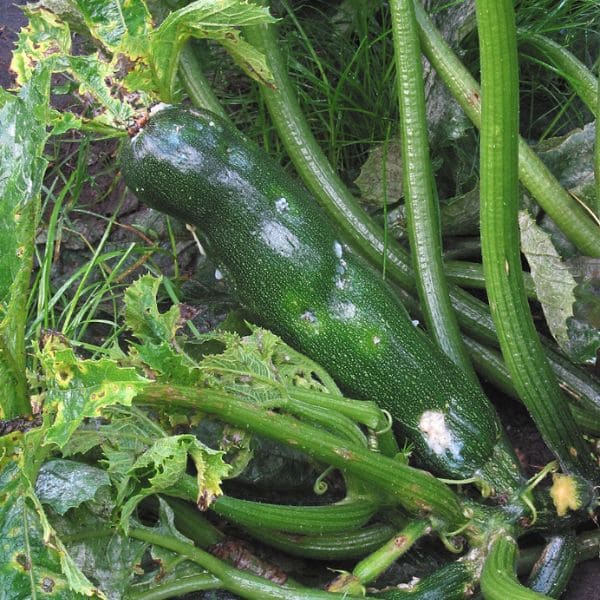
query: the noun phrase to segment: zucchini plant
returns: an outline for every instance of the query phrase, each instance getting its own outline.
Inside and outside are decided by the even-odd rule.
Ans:
[[[321,16],[357,50],[333,77],[305,27],[315,15],[311,6],[234,0],[163,1],[75,0],[66,12],[56,4],[30,6],[12,58],[16,90],[0,93],[0,268],[0,377],[6,392],[0,403],[0,585],[11,597],[168,599],[192,592],[256,599],[403,598],[559,598],[579,561],[598,553],[600,535],[589,528],[598,505],[600,381],[576,359],[591,361],[600,343],[593,329],[594,283],[586,280],[588,260],[600,256],[600,234],[593,213],[572,198],[576,193],[518,135],[517,33],[559,71],[593,114],[597,107],[597,82],[590,69],[539,31],[518,30],[512,1],[476,0],[481,89],[445,41],[419,0],[331,3]],[[449,233],[440,228],[439,213],[448,184],[434,168],[441,158],[429,140],[422,52],[480,132],[479,182],[481,235],[468,243],[481,251],[483,264],[443,261]],[[364,210],[330,160],[344,151],[323,152],[323,122],[335,144],[350,108],[374,115],[357,78],[368,86],[376,79],[371,62],[377,43],[388,66],[382,80],[398,103],[386,115],[382,176],[387,190],[388,160],[402,160],[403,199],[408,217],[408,243],[386,230],[389,208]],[[58,284],[52,277],[93,150],[103,140],[110,145],[108,173],[124,204],[137,200],[167,215],[166,237],[115,210],[89,260]],[[576,263],[586,274],[573,277],[573,315],[557,342],[541,336],[536,301],[545,309],[538,273],[521,261],[518,221],[519,178],[540,206],[535,227],[564,264]],[[492,401],[500,392],[522,401],[552,457],[532,475],[518,459]],[[205,328],[193,304],[209,300],[190,286],[176,254],[184,244],[197,246],[212,289],[227,287],[230,297],[215,302],[228,316],[218,327]],[[314,560],[317,584],[283,571],[279,554]],[[81,110],[57,110],[52,95],[67,89],[83,101]],[[139,241],[120,251],[111,245],[114,228],[135,232]],[[49,141],[67,140],[79,150],[48,158]],[[388,142],[392,130],[400,131],[402,157],[395,157]],[[248,135],[258,114],[263,149]],[[285,50],[288,43],[306,45],[308,58]],[[227,64],[228,81],[220,83],[216,63]],[[320,108],[319,88],[327,90],[326,118]],[[74,52],[72,30],[84,37],[84,45]],[[552,234],[546,232],[543,212],[554,220]],[[46,249],[40,231],[48,214]],[[112,332],[102,341],[93,335],[97,330]],[[576,352],[567,344],[580,332]]]

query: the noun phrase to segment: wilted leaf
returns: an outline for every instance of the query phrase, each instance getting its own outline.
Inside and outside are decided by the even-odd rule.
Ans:
[[[111,65],[101,59],[99,54],[85,56],[70,56],[68,62],[70,72],[79,83],[79,94],[84,97],[88,95],[92,97],[99,103],[101,110],[107,112],[107,117],[102,113],[96,120],[109,124],[124,127],[135,114],[135,108],[130,104],[119,99],[111,88],[109,83],[114,75],[114,71]]]
[[[572,308],[575,298],[573,293],[576,283],[567,266],[562,260],[553,244],[549,234],[537,226],[535,222],[526,211],[521,211],[519,215],[519,224],[521,232],[521,244],[522,250],[528,261],[538,298],[541,304],[549,328],[557,342],[562,348],[566,348],[568,342],[567,319],[572,316]]]
[[[16,74],[16,81],[21,87],[29,80],[38,65],[46,68],[51,71],[62,71],[65,67],[64,61],[71,51],[71,35],[68,25],[57,18],[55,14],[42,8],[35,9],[24,7],[24,12],[29,20],[28,24],[19,32],[17,45],[13,53],[10,69]]]
[[[122,510],[121,521],[122,526],[126,529],[128,520],[138,503],[145,497],[151,494],[155,494],[175,486],[186,474],[188,456],[193,462],[197,471],[198,493],[197,504],[202,509],[207,509],[216,497],[222,494],[221,481],[230,473],[230,467],[223,460],[223,452],[211,449],[203,444],[192,435],[186,434],[158,439],[148,450],[139,457],[130,469],[132,475],[141,481],[147,481],[148,485],[126,502]]]
[[[151,370],[156,377],[168,381],[175,381],[183,385],[192,385],[198,382],[200,374],[194,361],[177,346],[175,336],[182,323],[180,307],[175,305],[163,313],[160,312],[157,303],[157,294],[162,280],[145,274],[125,290],[125,317],[128,327],[142,343],[130,345],[131,357]]]
[[[40,449],[43,432],[39,430],[32,430],[24,435],[16,434],[0,438],[0,506],[0,579],[4,593],[9,592],[11,598],[44,598],[70,600],[87,597],[105,597],[86,578],[77,567],[48,521],[41,504],[34,491],[34,482],[40,461],[44,454]]]
[[[587,123],[583,129],[577,129],[561,137],[548,139],[536,147],[536,152],[548,167],[559,180],[561,184],[579,199],[593,206],[595,201],[594,172],[594,151],[595,129],[594,123]]]
[[[385,202],[394,203],[401,199],[403,195],[403,174],[401,144],[400,140],[395,138],[389,141],[386,151],[383,145],[372,148],[365,163],[361,166],[360,173],[355,182],[361,193],[361,201],[376,206],[383,206]],[[384,171],[386,178],[386,195],[384,199]],[[384,153],[386,158],[384,166]]]
[[[538,299],[541,304],[549,329],[559,345],[574,361],[595,363],[598,349],[600,345],[600,285],[599,280],[591,278],[597,268],[596,260],[581,256],[578,260],[563,261],[554,244],[551,234],[539,227],[526,211],[521,211],[519,218],[522,250],[528,260]],[[583,280],[579,284],[574,275],[578,275]]]
[[[35,490],[41,502],[50,506],[60,515],[64,515],[69,509],[80,506],[83,502],[93,499],[101,487],[110,486],[110,480],[106,471],[96,467],[75,461],[60,459],[53,459],[42,465],[37,478]]]
[[[135,369],[120,367],[116,361],[108,359],[88,360],[78,359],[71,348],[66,347],[59,341],[52,340],[39,352],[39,358],[43,368],[47,387],[45,403],[47,409],[56,411],[56,415],[47,435],[47,443],[53,442],[62,447],[85,418],[100,416],[102,409],[117,404],[129,405],[137,393],[147,384],[148,380],[138,374]]]
[[[180,311],[178,306],[172,306],[165,313],[160,313],[157,303],[157,295],[163,279],[146,274],[141,277],[125,290],[125,319],[128,327],[136,337],[143,341],[162,342],[160,341],[172,342],[180,325]]]
[[[143,57],[147,52],[148,37],[152,24],[152,19],[145,2],[141,0],[73,0],[92,36],[101,42],[113,54],[123,53],[133,59]]]
[[[600,347],[600,278],[579,284],[575,289],[575,302],[573,306],[573,317],[569,318],[567,325],[569,337],[568,350],[572,358],[578,362],[596,364]]]

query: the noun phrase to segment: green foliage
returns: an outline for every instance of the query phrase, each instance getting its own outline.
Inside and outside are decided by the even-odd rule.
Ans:
[[[35,491],[42,504],[49,505],[58,515],[64,515],[69,509],[77,507],[89,500],[93,500],[100,489],[110,485],[110,480],[105,470],[93,466],[78,462],[61,459],[54,459],[48,461],[41,466],[36,482]]]
[[[47,163],[43,155],[44,145],[48,137],[45,125],[50,91],[50,73],[48,69],[42,67],[32,72],[29,79],[16,96],[0,90],[0,329],[0,384],[5,394],[5,401],[0,404],[0,417],[10,417],[28,412],[25,396],[25,341],[26,309],[32,264],[35,234],[39,218],[41,185]]]
[[[17,84],[24,85],[39,65],[51,72],[67,74],[78,84],[78,93],[83,98],[94,99],[93,116],[53,112],[51,119],[57,133],[73,128],[109,131],[112,136],[120,135],[139,111],[157,100],[171,102],[178,99],[177,67],[180,53],[186,41],[192,37],[216,40],[231,54],[235,62],[250,76],[264,83],[271,82],[271,75],[262,55],[242,38],[239,28],[245,25],[272,22],[267,9],[241,0],[199,0],[171,13],[157,28],[145,1],[126,2],[119,0],[74,0],[63,7],[49,1],[51,8],[62,14],[64,20],[40,4],[24,9],[30,23],[21,30],[11,66],[17,75]],[[73,54],[69,21],[80,30],[82,22],[84,35],[91,37],[100,50],[88,55]]]
[[[103,594],[90,583],[75,564],[49,522],[34,488],[37,472],[46,453],[41,447],[44,431],[37,428],[23,435],[9,435],[0,438],[0,495],[3,499],[0,509],[0,579],[4,590],[10,590],[12,597],[34,598],[41,596],[65,600],[90,596],[104,598]]]
[[[147,384],[148,380],[133,369],[120,367],[115,360],[104,358],[96,360],[82,360],[76,356],[72,348],[66,347],[61,340],[51,336],[39,353],[39,359],[43,369],[46,390],[45,399],[45,410],[55,412],[54,420],[48,431],[46,438],[46,443],[54,443],[61,447],[65,445],[72,434],[86,417],[95,417],[100,415],[102,408],[118,404],[129,405],[136,394]]]

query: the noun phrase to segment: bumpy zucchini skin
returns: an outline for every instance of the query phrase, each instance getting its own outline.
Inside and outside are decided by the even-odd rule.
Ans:
[[[210,112],[171,106],[156,111],[142,130],[123,145],[120,157],[122,172],[130,189],[146,204],[195,226],[210,256],[233,285],[240,302],[253,314],[258,322],[280,335],[285,341],[321,364],[350,395],[374,400],[391,413],[413,444],[421,461],[439,475],[461,478],[476,476],[497,451],[503,434],[494,410],[487,399],[454,364],[433,345],[424,332],[413,324],[408,314],[378,274],[348,248],[334,226],[307,191],[238,130]]]

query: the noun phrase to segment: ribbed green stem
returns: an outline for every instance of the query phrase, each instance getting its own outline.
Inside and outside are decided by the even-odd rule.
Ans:
[[[489,381],[496,387],[512,398],[519,399],[519,395],[513,384],[508,370],[501,356],[497,351],[493,350],[471,338],[465,336],[464,340],[478,373],[485,379]],[[570,409],[577,424],[582,430],[594,433],[600,433],[600,405],[591,403],[591,395],[586,397],[579,394],[579,398],[588,401],[583,405],[571,403]],[[595,396],[600,402],[600,396],[595,392]]]
[[[374,551],[382,545],[393,536],[396,529],[390,524],[380,523],[352,531],[344,531],[336,534],[304,536],[286,534],[281,532],[251,527],[245,528],[250,536],[270,546],[294,556],[324,561],[345,560],[360,558]]]
[[[586,255],[600,257],[600,230],[587,213],[566,191],[523,139],[518,138],[518,170],[521,181],[540,205],[553,219],[569,239]],[[480,89],[474,79],[436,29],[419,0],[415,0],[416,15],[420,28],[422,49],[434,68],[473,123],[479,128],[482,124]]]
[[[193,104],[198,107],[207,109],[228,120],[228,116],[213,91],[205,76],[193,46],[194,41],[190,40],[186,44],[181,52],[179,60],[179,74],[186,91]]]
[[[596,467],[575,423],[553,373],[544,355],[528,306],[521,273],[519,230],[517,218],[519,205],[518,174],[518,73],[515,26],[512,0],[476,0],[476,11],[479,31],[482,91],[481,164],[481,233],[483,262],[489,302],[504,358],[514,384],[548,446],[552,449],[565,469],[583,477],[597,476]]]
[[[168,549],[200,565],[221,581],[223,588],[250,600],[336,600],[340,597],[328,593],[306,588],[292,588],[281,586],[268,580],[246,572],[238,570],[208,553],[199,549],[188,543],[172,537],[168,537],[146,528],[130,528],[129,533],[131,537]],[[350,600],[360,600],[355,597],[346,597]]]
[[[390,280],[411,291],[415,290],[414,274],[409,256],[401,247],[391,241],[386,249],[383,232],[363,211],[341,181],[324,156],[301,111],[287,73],[287,65],[280,52],[274,27],[269,25],[247,29],[247,38],[265,53],[276,82],[276,91],[266,88],[261,89],[275,125],[287,151],[303,181],[325,209],[343,229],[348,238],[358,250],[374,264],[381,264],[386,251],[387,271]],[[469,98],[471,93],[475,94],[478,106],[479,89],[473,79],[445,43],[424,12],[417,3],[417,14],[421,29],[427,33],[427,38],[421,42],[425,45],[430,39],[428,54],[435,59],[435,64],[447,81],[456,76],[457,91]],[[451,286],[450,293],[461,327],[471,335],[493,343],[497,343],[495,330],[487,305],[455,286]],[[477,109],[469,115],[479,123],[479,113]],[[542,170],[545,166],[533,155]]]
[[[379,506],[370,499],[349,497],[340,502],[319,506],[302,506],[271,504],[239,499],[223,495],[218,497],[211,506],[211,510],[231,522],[244,527],[258,527],[263,530],[283,531],[292,534],[315,535],[333,534],[355,530],[366,524],[377,510]],[[168,495],[195,502],[198,494],[197,481],[193,476],[186,476],[179,481],[176,486],[168,490]]]
[[[400,113],[400,123],[402,146],[403,186],[407,212],[407,226],[419,297],[423,307],[428,331],[442,351],[450,357],[478,385],[477,378],[462,342],[455,314],[450,302],[443,264],[439,207],[429,151],[421,53],[412,0],[390,0],[390,5]]]
[[[444,268],[448,280],[457,285],[463,287],[478,289],[485,289],[485,279],[483,267],[480,263],[464,261],[452,260],[444,262]],[[529,272],[522,272],[526,293],[529,299],[537,300],[537,294],[533,280]]]
[[[293,447],[320,461],[331,465],[381,490],[393,501],[413,513],[430,513],[448,527],[454,529],[466,523],[462,508],[452,490],[429,474],[387,457],[348,443],[338,437],[288,416],[272,412],[225,394],[211,390],[169,385],[162,385],[154,383],[137,396],[137,402],[164,404],[164,398],[169,398],[170,404],[194,408],[205,413],[218,415],[224,421],[250,430]]]
[[[480,582],[485,600],[528,600],[543,599],[549,597],[533,591],[520,584],[515,573],[515,565],[518,549],[517,543],[509,533],[500,530],[492,542],[484,566]],[[502,0],[490,0],[494,1],[504,1]]]
[[[473,363],[478,373],[491,381],[509,395],[518,398],[518,394],[515,389],[501,355],[484,344],[489,344],[496,347],[498,343],[493,322],[489,313],[489,308],[480,301],[464,292],[464,301],[462,305],[461,324],[465,332],[464,341]],[[553,350],[548,343],[544,342],[544,350],[561,388],[568,396],[573,409],[579,408],[597,420],[600,413],[600,382],[581,368],[570,362],[567,358]],[[405,306],[414,317],[421,318],[420,307],[416,299],[404,290],[397,289],[397,292]],[[600,424],[588,423],[587,427],[593,426],[589,431],[596,431]],[[579,415],[581,411],[574,411]]]
[[[209,522],[197,508],[193,507],[191,503],[182,501],[175,498],[169,498],[168,502],[173,510],[175,523],[177,529],[196,544],[202,548],[209,548],[225,539],[225,535],[218,529]]]
[[[355,421],[375,430],[382,429],[388,425],[385,415],[379,407],[372,401],[355,400],[341,396],[297,388],[288,388],[286,391],[291,397],[307,403],[314,404],[327,409],[338,412]]]
[[[384,545],[380,548],[359,562],[354,568],[352,573],[363,585],[373,581],[383,573],[397,560],[411,548],[416,541],[429,533],[430,527],[428,523],[424,521],[415,521],[410,523]]]
[[[577,562],[581,562],[597,558],[600,553],[600,530],[596,529],[577,535],[575,539],[576,551],[576,558]],[[517,562],[517,573],[520,575],[526,574],[530,572],[540,557],[543,550],[542,546],[536,546],[523,549],[519,554]]]
[[[577,547],[574,535],[571,531],[554,536],[549,539],[540,556],[533,567],[527,582],[527,586],[537,592],[548,595],[552,598],[559,598],[568,584],[577,561]]]
[[[179,597],[190,593],[217,589],[221,589],[223,586],[220,580],[212,574],[204,574],[180,578],[162,583],[154,584],[151,589],[139,590],[135,588],[143,586],[131,586],[124,596],[124,600],[165,600],[171,598]]]
[[[532,46],[539,51],[544,58],[549,61],[552,70],[565,78],[579,97],[587,106],[593,114],[597,114],[597,99],[598,82],[593,74],[585,65],[563,46],[543,35],[530,33],[525,30],[519,30],[520,43]]]

